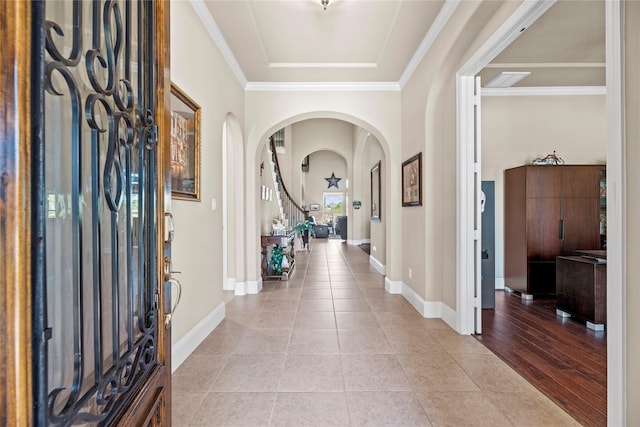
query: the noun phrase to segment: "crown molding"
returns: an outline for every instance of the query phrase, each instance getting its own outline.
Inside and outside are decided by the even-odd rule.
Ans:
[[[214,42],[220,51],[231,70],[242,87],[245,88],[248,82],[242,70],[222,34],[205,3],[204,0],[192,0],[189,2],[205,27]]]
[[[245,91],[400,91],[401,88],[398,82],[248,82],[245,87]]]
[[[594,95],[606,95],[606,86],[559,86],[557,87],[521,87],[499,88],[481,88],[481,96],[559,96]]]
[[[433,23],[430,27],[418,48],[404,70],[398,83],[401,89],[405,86],[415,71],[426,55],[432,45],[440,34],[442,30],[453,14],[461,2],[460,0],[446,0]]]

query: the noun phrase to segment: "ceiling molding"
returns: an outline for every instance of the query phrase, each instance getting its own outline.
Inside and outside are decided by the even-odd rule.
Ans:
[[[407,65],[399,80],[399,85],[402,89],[407,83],[415,71],[426,55],[428,51],[439,35],[444,27],[451,17],[454,12],[460,4],[461,0],[446,0],[442,7],[413,56]]]
[[[396,82],[248,82],[244,89],[247,91],[400,91],[402,87]]]
[[[594,95],[606,95],[606,86],[566,86],[564,87],[521,87],[499,88],[481,88],[481,96],[559,96]]]
[[[232,52],[222,34],[211,13],[203,0],[191,0],[190,3],[203,24],[224,58],[236,78],[243,88],[246,88],[248,82],[241,68]]]
[[[376,68],[378,67],[377,63],[270,63],[269,66],[271,68],[337,68]]]
[[[605,68],[606,63],[599,63],[601,62],[593,63],[543,63],[491,63],[486,65],[485,68]]]

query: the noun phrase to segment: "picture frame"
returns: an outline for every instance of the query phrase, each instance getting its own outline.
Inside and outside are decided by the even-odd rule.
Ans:
[[[381,221],[381,161],[378,161],[371,169],[371,221]]]
[[[173,199],[200,201],[200,134],[201,107],[175,84],[171,82],[171,130],[170,153],[171,193]]]
[[[422,153],[420,152],[402,163],[402,206],[422,206]]]
[[[320,205],[316,203],[312,203],[311,205],[310,203],[310,211],[319,211],[320,209]]]

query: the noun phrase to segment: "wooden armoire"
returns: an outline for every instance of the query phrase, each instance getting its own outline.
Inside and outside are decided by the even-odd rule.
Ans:
[[[545,166],[527,165],[505,170],[504,187],[504,212],[505,286],[524,295],[548,295],[555,294],[556,256],[569,255],[576,250],[602,249],[601,220],[604,208],[601,204],[601,193],[606,173],[606,165],[575,165]]]

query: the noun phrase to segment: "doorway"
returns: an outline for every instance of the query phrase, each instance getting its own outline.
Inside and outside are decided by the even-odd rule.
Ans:
[[[623,18],[622,5],[617,2],[606,2],[606,36],[607,116],[607,176],[609,185],[618,193],[618,203],[607,205],[608,238],[607,242],[608,258],[608,275],[607,306],[609,331],[607,343],[607,388],[608,422],[613,425],[625,425],[626,409],[626,390],[624,386],[626,379],[624,344],[625,325],[623,292],[626,285],[624,277],[624,199],[620,193],[625,181],[624,174],[623,137],[624,133],[622,105],[623,94],[622,61]],[[537,2],[522,5],[518,11],[457,73],[458,99],[458,176],[460,184],[458,188],[458,253],[457,312],[458,330],[462,333],[471,333],[474,329],[473,318],[475,281],[465,273],[474,268],[475,258],[469,254],[474,229],[469,218],[478,202],[473,196],[473,180],[472,171],[477,167],[466,154],[474,148],[473,131],[476,126],[473,115],[468,112],[474,106],[472,79],[493,57],[516,38],[522,28],[526,28],[545,12],[553,3]]]

